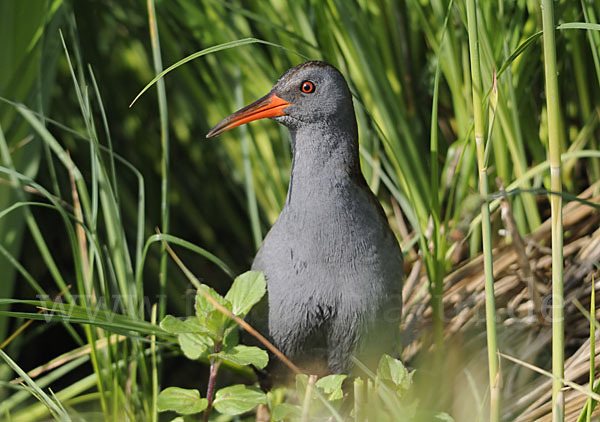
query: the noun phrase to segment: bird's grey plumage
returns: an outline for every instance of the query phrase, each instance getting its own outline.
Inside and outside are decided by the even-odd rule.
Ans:
[[[393,348],[394,336],[398,329],[401,302],[402,254],[381,207],[366,183],[360,169],[357,126],[350,92],[342,75],[333,67],[322,62],[308,62],[287,71],[273,88],[273,93],[292,104],[284,109],[285,115],[273,118],[289,128],[293,152],[293,160],[288,195],[280,216],[267,235],[251,267],[264,272],[268,286],[268,334],[278,348],[301,366],[324,365],[327,372],[344,373],[351,367],[350,355],[373,347],[378,352]],[[314,93],[303,93],[299,87],[304,80],[314,84]]]

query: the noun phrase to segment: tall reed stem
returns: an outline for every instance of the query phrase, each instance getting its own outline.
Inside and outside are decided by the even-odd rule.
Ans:
[[[548,157],[550,164],[550,190],[558,194],[550,195],[552,234],[552,367],[553,378],[552,399],[553,422],[564,420],[564,397],[561,392],[562,384],[561,380],[564,376],[564,309],[563,274],[563,242],[562,219],[562,198],[560,194],[562,190],[561,175],[560,138],[560,112],[556,58],[553,5],[552,1],[542,0],[543,43],[546,93],[548,130]]]
[[[490,393],[490,421],[495,422],[500,420],[499,367],[497,351],[496,322],[493,270],[491,229],[489,205],[487,201],[483,201],[481,206],[482,222],[482,239],[484,258],[485,288],[486,298],[486,322]],[[480,196],[485,200],[488,196],[487,164],[485,154],[484,121],[481,92],[482,92],[482,83],[479,50],[479,41],[477,29],[477,14],[475,0],[467,0],[467,15],[472,86],[474,122],[474,130],[478,167]]]
[[[169,233],[168,182],[169,166],[169,142],[168,119],[168,113],[165,84],[162,78],[157,81],[157,90],[160,119],[162,155],[161,164],[161,232],[165,234]],[[147,4],[154,70],[157,75],[163,71],[162,61],[156,16],[154,4],[154,0],[147,0]],[[167,264],[167,253],[165,247],[161,245],[161,254],[159,280],[160,291],[159,308],[159,319],[164,318],[166,306],[166,301],[164,297],[166,288]]]

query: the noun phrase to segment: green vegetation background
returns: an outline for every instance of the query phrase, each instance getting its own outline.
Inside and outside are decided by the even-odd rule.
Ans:
[[[71,293],[110,297],[119,293],[141,294],[136,281],[143,282],[145,297],[176,315],[192,314],[193,293],[187,280],[172,264],[161,283],[161,249],[154,245],[143,262],[137,235],[141,223],[144,241],[163,225],[165,210],[160,189],[166,180],[162,173],[161,116],[168,120],[169,152],[168,190],[169,232],[218,256],[236,275],[247,269],[263,236],[276,218],[285,199],[291,156],[286,130],[271,122],[258,122],[209,141],[203,137],[209,128],[231,112],[265,94],[284,71],[308,58],[327,60],[346,74],[355,97],[365,174],[372,189],[377,192],[407,252],[413,244],[420,247],[432,292],[441,293],[443,277],[452,266],[451,255],[466,237],[465,258],[480,251],[478,227],[472,220],[478,214],[477,171],[472,134],[472,104],[465,5],[460,1],[450,9],[446,28],[448,1],[277,1],[157,0],[156,19],[163,67],[205,48],[252,36],[287,48],[255,43],[209,54],[176,69],[164,78],[168,115],[160,112],[156,89],[152,88],[129,109],[132,99],[156,75],[146,1],[3,0],[0,5],[0,130],[6,142],[1,165],[36,181],[63,202],[55,206],[73,214],[71,168],[48,139],[54,139],[75,163],[92,200],[83,217],[101,256],[91,267],[105,269],[88,274],[76,238],[68,234],[58,213],[43,207],[18,205],[27,200],[48,203],[49,199],[20,186],[33,184],[4,170],[0,187],[1,298],[35,299],[37,294],[64,295],[62,282],[71,285]],[[507,186],[524,188],[548,187],[547,171],[527,177],[527,170],[546,161],[547,130],[541,43],[541,13],[538,1],[478,2],[483,91],[489,93],[495,70],[499,88],[490,148],[490,187],[499,176]],[[600,97],[599,30],[557,30],[557,51],[562,117],[560,124],[562,152],[597,151]],[[75,325],[36,324],[17,337],[5,350],[26,369],[85,343],[93,344],[98,336]],[[521,233],[530,233],[548,214],[545,196],[518,195],[511,198]],[[575,195],[600,177],[598,159],[566,160],[564,174],[565,190]],[[177,251],[197,277],[224,293],[232,279],[213,262],[183,248]],[[597,22],[598,3],[555,1],[555,22]],[[132,164],[144,178],[145,198],[140,205],[138,178],[121,163],[112,163],[93,146],[109,147],[109,139],[115,152]],[[22,323],[0,315],[0,342]],[[144,350],[144,343],[133,340],[108,360]],[[93,369],[83,365],[58,386],[66,387]],[[61,28],[81,94],[77,92],[58,32]],[[396,202],[412,234],[404,233],[393,215]],[[133,318],[149,320],[149,310],[136,310],[119,309]],[[5,100],[23,103],[39,115],[27,115]],[[439,73],[439,106],[432,115],[437,69]],[[11,379],[9,367],[0,365],[0,378]],[[146,411],[142,390],[135,412]],[[4,304],[2,310],[22,310],[20,306]],[[435,227],[433,239],[426,236],[431,224]],[[408,265],[418,257],[408,251]],[[70,130],[46,120],[47,116]]]

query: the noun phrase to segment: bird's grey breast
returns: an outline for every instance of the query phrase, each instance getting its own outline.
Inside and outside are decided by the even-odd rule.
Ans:
[[[253,265],[254,269],[264,271],[268,283],[269,305],[269,331],[276,341],[291,347],[288,351],[293,354],[295,347],[301,347],[300,333],[309,333],[328,320],[339,320],[357,326],[373,323],[393,296],[399,302],[402,271],[402,257],[396,240],[372,193],[365,184],[349,183],[343,186],[333,184],[330,189],[316,188],[310,195],[298,193],[284,208],[279,218],[266,237]]]

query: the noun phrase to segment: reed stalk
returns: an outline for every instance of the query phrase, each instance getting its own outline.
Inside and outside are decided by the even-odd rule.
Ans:
[[[561,175],[560,130],[560,112],[557,71],[554,26],[554,13],[552,1],[544,0],[542,4],[543,43],[548,132],[548,158],[550,165],[550,190],[556,194],[550,195],[552,234],[552,372],[554,376],[552,392],[552,406],[553,422],[564,421],[564,397],[561,391],[563,385],[561,381],[564,377],[564,312],[563,257],[562,204],[562,198],[560,194],[562,190]]]
[[[499,368],[497,350],[496,321],[496,314],[494,289],[492,249],[491,229],[489,203],[483,200],[481,207],[482,222],[481,222],[484,263],[486,308],[486,323],[490,397],[490,421],[495,422],[500,420]],[[474,123],[474,130],[478,168],[480,196],[487,199],[489,191],[488,186],[486,154],[485,156],[484,120],[482,98],[482,83],[477,19],[476,0],[467,0],[467,17],[472,87]]]
[[[169,148],[168,111],[165,84],[163,79],[157,80],[157,90],[161,132],[161,146],[162,150],[161,165],[161,229],[162,233],[169,234],[169,214],[168,193],[169,185],[168,181],[169,177]],[[152,54],[155,74],[160,74],[163,70],[162,60],[156,16],[154,0],[147,0],[148,17],[150,30],[150,37],[152,45]],[[159,309],[159,319],[164,317],[166,306],[166,301],[164,297],[166,290],[167,262],[167,255],[165,247],[161,245],[161,251],[159,277],[160,294]]]

